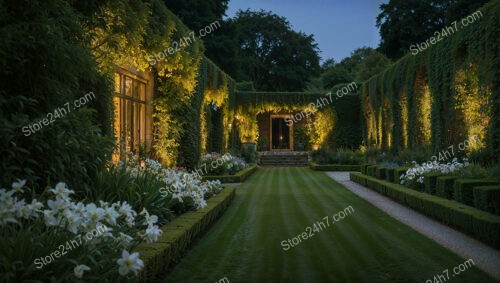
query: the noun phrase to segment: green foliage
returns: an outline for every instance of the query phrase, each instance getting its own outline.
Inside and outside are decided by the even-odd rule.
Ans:
[[[140,212],[144,207],[150,213],[158,216],[159,220],[159,225],[162,225],[173,218],[172,208],[178,203],[177,199],[162,197],[160,190],[165,185],[157,180],[156,176],[149,173],[143,175],[133,176],[123,168],[118,168],[112,165],[108,170],[104,170],[98,173],[93,181],[92,187],[86,192],[87,199],[93,202],[103,201],[112,202],[125,201],[130,204],[133,209]],[[176,211],[176,215],[188,210],[183,211]]]
[[[323,89],[331,89],[335,86],[339,84],[352,82],[353,78],[344,67],[340,65],[336,65],[335,67],[329,68],[323,73],[322,72],[321,78]]]
[[[364,158],[361,152],[357,151],[355,152],[351,150],[347,149],[341,148],[337,151],[332,151],[325,148],[321,148],[321,149],[311,152],[311,156],[314,162],[320,164],[329,164],[352,165],[357,165],[361,164]]]
[[[479,209],[498,215],[500,215],[500,185],[493,185],[491,186],[476,186],[473,188],[473,192],[474,206]]]
[[[252,165],[240,171],[233,175],[208,176],[204,176],[204,180],[218,180],[222,183],[242,183],[258,169],[258,165]]]
[[[241,159],[228,154],[224,155],[214,153],[203,155],[200,161],[199,167],[204,175],[214,176],[229,175],[233,175],[249,166]]]
[[[360,63],[356,77],[356,81],[365,81],[386,69],[392,62],[384,55],[380,53],[375,51],[375,52],[369,55]]]
[[[472,126],[468,125],[464,110],[464,96],[471,91],[466,88],[476,86],[478,91],[489,97],[485,98],[477,95],[477,99],[488,101],[481,117],[489,125],[480,127],[479,131],[484,131],[486,152],[474,157],[485,163],[497,163],[499,154],[500,129],[498,125],[500,109],[494,105],[498,100],[499,78],[498,47],[499,37],[495,35],[499,21],[498,17],[500,6],[499,1],[492,1],[481,8],[482,17],[475,22],[446,37],[441,42],[416,55],[408,54],[384,71],[366,81],[363,90],[364,97],[362,109],[365,120],[363,124],[364,139],[368,145],[373,145],[396,152],[406,148],[413,149],[430,143],[434,152],[438,152],[451,145],[457,145],[466,139]],[[383,13],[378,19],[399,34],[408,34],[417,37],[424,36],[423,40],[430,36],[420,30],[429,28],[433,32],[437,30],[434,24],[444,24],[444,19],[427,26],[420,25],[420,19],[429,6],[430,1],[415,1],[397,3],[392,1],[382,6]],[[404,40],[396,36],[394,42],[402,45],[415,44],[423,41],[418,39]],[[393,51],[393,57],[397,56],[399,45],[382,47]],[[427,109],[430,104],[430,119],[423,109]],[[465,71],[467,75],[463,79],[458,75]],[[476,4],[466,5],[460,1],[464,5],[476,9]],[[434,12],[424,17],[433,19]],[[439,17],[443,18],[444,12],[440,12]],[[426,99],[426,91],[431,94]],[[428,118],[431,125],[426,125]],[[398,21],[397,25],[391,20]],[[428,135],[430,142],[425,139]],[[412,30],[409,34],[407,28]]]
[[[454,191],[453,196],[456,201],[464,204],[472,206],[474,201],[473,196],[473,189],[475,186],[498,185],[496,181],[485,179],[457,179],[454,183]]]
[[[0,60],[2,81],[0,79],[0,163],[2,174],[1,182],[5,184],[16,178],[27,179],[30,185],[42,189],[45,185],[64,180],[79,192],[82,184],[90,181],[95,171],[102,169],[112,150],[111,134],[111,85],[108,79],[100,74],[90,52],[84,46],[82,29],[77,19],[81,16],[64,0],[41,1],[1,2],[0,7],[3,15],[0,21],[0,32],[2,39],[0,43]],[[75,109],[59,118],[52,118],[56,109],[65,107],[91,91],[96,97],[83,107]],[[44,118],[54,121],[47,125],[43,125],[41,130],[27,135],[23,128],[38,122]]]
[[[410,190],[403,186],[383,181],[357,173],[350,173],[351,180],[360,183],[364,183],[374,190],[391,198],[400,203],[418,211],[439,221],[445,224],[456,228],[461,231],[494,247],[500,247],[500,235],[498,232],[500,228],[500,217],[491,214],[471,207],[465,206],[459,203],[423,193]]]
[[[309,166],[312,170],[321,171],[360,171],[360,166],[358,165],[350,165],[334,164],[320,165],[313,162],[312,161],[309,165]]]
[[[303,33],[293,31],[288,21],[284,18],[268,12],[262,11],[256,12],[248,10],[238,12],[236,16],[232,21],[237,30],[234,36],[237,38],[238,53],[234,59],[241,62],[241,70],[231,73],[238,81],[252,81],[257,90],[276,91],[301,91],[306,88],[306,84],[310,77],[319,73],[319,51],[312,35],[307,35]]]
[[[458,178],[455,176],[438,176],[436,182],[436,195],[440,197],[448,199],[452,199],[453,195],[454,185],[454,181]]]
[[[207,207],[195,212],[188,212],[162,227],[163,233],[159,238],[158,242],[154,243],[143,243],[136,247],[134,251],[140,253],[146,267],[140,271],[138,281],[143,282],[152,280],[163,272],[167,268],[181,257],[193,242],[221,216],[230,205],[235,196],[235,189],[231,187],[227,187],[217,195],[207,201]]]

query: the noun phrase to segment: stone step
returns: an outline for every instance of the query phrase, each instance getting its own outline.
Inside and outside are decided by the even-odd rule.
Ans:
[[[295,167],[308,166],[309,158],[308,154],[286,153],[281,152],[277,154],[260,154],[260,160],[259,164],[262,166],[284,166],[288,167],[297,166]]]

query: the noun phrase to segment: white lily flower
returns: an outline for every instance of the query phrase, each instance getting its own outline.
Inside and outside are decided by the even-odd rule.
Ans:
[[[12,184],[12,188],[15,192],[19,192],[21,193],[25,192],[22,189],[26,183],[26,180],[19,180],[18,178],[17,182],[13,182]]]
[[[84,271],[88,271],[91,270],[90,267],[89,267],[85,265],[77,265],[74,269],[74,275],[78,278],[82,278]]]
[[[151,243],[155,242],[157,241],[159,236],[163,233],[163,231],[159,229],[157,225],[150,225],[146,230],[143,238],[145,238],[146,242]]]
[[[137,252],[130,254],[125,250],[123,250],[122,253],[122,257],[116,261],[119,266],[119,274],[121,275],[125,275],[129,273],[130,272],[134,272],[132,273],[137,274],[139,270],[143,268],[145,266],[144,265],[143,261],[139,258],[139,254]]]

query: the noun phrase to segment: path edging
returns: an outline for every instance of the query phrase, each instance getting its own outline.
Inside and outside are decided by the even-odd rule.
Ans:
[[[210,227],[210,225],[220,217],[230,205],[235,196],[235,188],[231,187],[225,187],[221,192],[208,200],[205,208],[194,211],[187,212],[176,218],[172,221],[161,227],[163,233],[155,243],[141,243],[132,251],[140,253],[140,257],[144,262],[144,267],[139,273],[135,282],[150,282],[181,257],[184,252],[189,248],[193,240],[199,236]]]
[[[495,248],[500,248],[500,217],[491,214],[460,203],[409,189],[403,186],[384,181],[359,173],[350,173],[350,177],[352,181],[367,187],[369,187],[382,194],[408,207],[416,210],[447,225],[449,225]]]
[[[239,183],[243,182],[251,175],[257,170],[258,166],[256,165],[251,165],[251,166],[242,170],[238,172],[234,175],[209,176],[205,176],[204,175],[203,180],[218,180],[222,183]]]

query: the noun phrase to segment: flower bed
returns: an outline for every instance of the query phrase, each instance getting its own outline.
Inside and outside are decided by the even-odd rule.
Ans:
[[[199,168],[204,170],[201,171],[203,175],[214,176],[230,175],[234,175],[244,169],[250,167],[243,159],[233,156],[228,153],[224,155],[220,155],[219,153],[211,153],[203,156],[201,159]]]
[[[11,190],[0,189],[0,223],[3,241],[0,241],[0,282],[14,282],[18,280],[65,281],[72,282],[82,278],[86,281],[114,281],[118,278],[124,281],[130,281],[145,266],[140,254],[129,251],[142,242],[153,243],[166,234],[158,227],[165,224],[173,218],[172,212],[179,215],[191,210],[202,209],[208,205],[206,200],[221,191],[222,187],[218,181],[205,181],[191,173],[164,168],[155,160],[144,160],[141,166],[133,156],[129,162],[119,164],[99,173],[90,190],[74,192],[61,182],[53,188],[48,188],[35,199],[35,192],[25,186],[25,181],[19,180],[13,183]],[[190,181],[179,185],[185,178]]]
[[[165,233],[160,237],[156,243],[144,243],[136,247],[135,250],[144,256],[145,268],[139,273],[138,282],[149,282],[154,281],[158,275],[178,260],[185,251],[192,243],[199,236],[214,222],[219,218],[231,203],[235,196],[235,189],[231,187],[227,187],[219,194],[213,197],[207,201],[207,206],[199,211],[186,213],[167,224],[161,228]]]
[[[250,176],[258,169],[258,165],[253,165],[251,166],[246,168],[240,171],[233,175],[210,176],[204,176],[203,179],[204,180],[218,181],[221,183],[239,183],[243,182]]]

